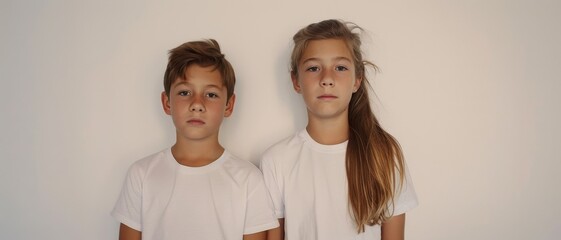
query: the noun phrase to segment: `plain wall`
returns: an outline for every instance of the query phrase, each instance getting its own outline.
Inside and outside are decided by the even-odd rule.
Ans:
[[[382,123],[402,144],[420,202],[420,206],[407,214],[406,235],[408,239],[435,240],[510,239],[558,239],[561,234],[561,126],[561,80],[560,76],[561,50],[561,2],[557,1],[357,1],[98,1],[2,1],[0,7],[0,239],[117,239],[118,224],[109,214],[117,198],[128,167],[137,159],[170,146],[176,138],[170,118],[161,110],[160,95],[168,50],[186,41],[213,38],[218,40],[237,73],[237,100],[233,116],[225,121],[221,131],[222,144],[240,157],[258,164],[260,154],[270,145],[306,125],[305,109],[299,95],[292,91],[288,71],[289,54],[292,34],[307,24],[332,17],[352,21],[367,29],[364,52],[382,71],[372,78],[377,97],[373,99],[376,113]]]

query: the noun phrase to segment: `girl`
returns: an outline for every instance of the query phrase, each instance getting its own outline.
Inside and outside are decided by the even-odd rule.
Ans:
[[[261,168],[274,203],[276,214],[281,224],[280,230],[269,232],[270,239],[310,240],[343,239],[404,239],[405,212],[417,205],[416,195],[410,180],[399,143],[382,128],[370,108],[365,67],[370,66],[376,71],[376,65],[362,59],[360,35],[352,31],[363,30],[356,25],[335,20],[327,20],[304,27],[293,36],[294,46],[291,58],[291,76],[294,90],[302,95],[307,108],[308,123],[306,129],[272,146],[264,153]]]

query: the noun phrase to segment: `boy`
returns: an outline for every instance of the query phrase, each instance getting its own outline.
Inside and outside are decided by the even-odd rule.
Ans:
[[[176,143],[170,148],[135,162],[130,168],[120,196],[111,215],[121,222],[119,239],[152,239],[157,240],[180,239],[243,239],[265,239],[265,231],[277,227],[278,222],[272,209],[272,203],[264,184],[260,171],[250,162],[239,160],[222,147],[218,140],[219,128],[224,117],[228,117],[232,114],[235,101],[234,89],[235,77],[233,68],[220,51],[218,43],[211,39],[206,41],[187,42],[171,50],[164,78],[164,91],[161,96],[164,112],[172,117],[176,130]]]

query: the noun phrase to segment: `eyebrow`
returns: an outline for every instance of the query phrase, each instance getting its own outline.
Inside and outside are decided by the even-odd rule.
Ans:
[[[192,85],[185,80],[181,80],[179,81],[178,81],[171,86],[171,87],[175,87],[179,85],[185,85],[187,86]],[[203,86],[206,88],[213,88],[222,89],[223,86],[221,86],[213,84],[211,84]]]
[[[330,60],[335,61],[345,60],[351,62],[353,61],[351,60],[350,59],[346,57],[340,56],[341,57],[336,57]],[[308,58],[303,61],[302,60],[302,64],[303,64],[310,61],[320,61],[320,59],[319,58],[311,57],[312,58]]]

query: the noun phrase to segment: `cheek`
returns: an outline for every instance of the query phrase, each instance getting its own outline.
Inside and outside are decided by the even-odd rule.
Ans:
[[[311,89],[319,84],[319,80],[313,77],[304,77],[299,80],[300,85],[303,90]]]
[[[226,108],[226,102],[224,101],[211,101],[213,102],[208,102],[205,104],[207,109],[207,110],[212,109],[212,112],[220,112],[225,110]]]
[[[177,110],[182,107],[182,105],[181,101],[173,100],[171,101],[170,102],[170,106],[173,112],[174,109]]]
[[[302,97],[306,99],[306,98],[310,98],[314,95],[313,92],[314,94],[314,89],[309,86],[302,86],[302,90],[300,94],[302,95]]]

